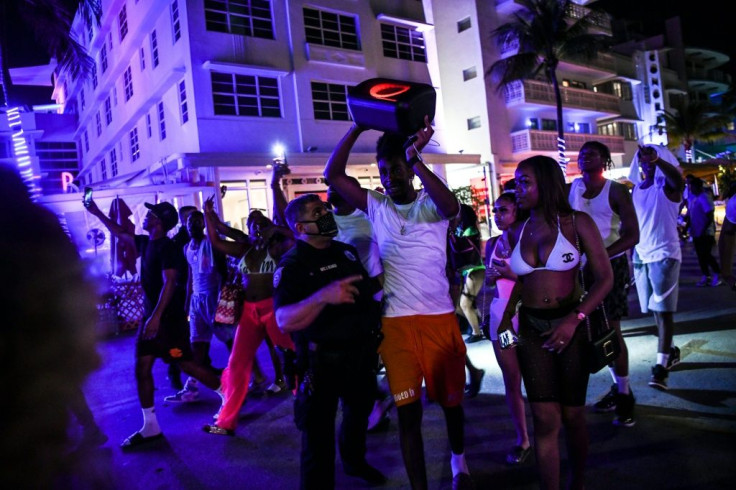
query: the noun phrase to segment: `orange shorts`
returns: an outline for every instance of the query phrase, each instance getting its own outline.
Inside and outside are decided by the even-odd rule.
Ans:
[[[382,324],[383,340],[380,345],[379,352],[385,365],[391,392],[398,407],[421,399],[422,382],[424,378],[429,398],[446,407],[458,406],[463,400],[465,381],[465,360],[466,348],[454,313],[436,315],[418,315],[398,317],[383,317]]]

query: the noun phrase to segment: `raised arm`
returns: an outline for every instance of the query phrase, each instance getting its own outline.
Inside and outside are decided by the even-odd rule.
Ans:
[[[669,193],[670,199],[676,202],[680,202],[682,199],[682,194],[684,186],[684,180],[679,170],[673,165],[658,157],[654,162],[663,173],[666,180],[666,187]]]
[[[609,257],[613,257],[634,247],[639,241],[639,228],[638,221],[631,196],[625,185],[613,182],[611,185],[611,190],[610,197],[612,201],[614,211],[620,216],[621,220],[620,238],[606,248]]]
[[[421,181],[425,190],[437,207],[440,214],[445,218],[451,218],[457,216],[460,210],[458,201],[454,195],[440,178],[426,166],[421,158],[421,151],[430,140],[434,132],[428,116],[424,116],[425,127],[415,133],[416,139],[413,144],[409,145],[406,150],[406,159],[412,167],[415,174]]]
[[[135,242],[135,236],[124,229],[123,227],[107,216],[100,210],[95,201],[90,200],[88,204],[85,206],[88,212],[99,219],[103,224],[113,235],[122,240],[134,244]]]
[[[214,210],[214,206],[213,197],[209,197],[205,202],[204,207],[204,214],[205,218],[207,235],[214,249],[219,252],[224,254],[239,258],[245,253],[250,244],[245,242],[237,241],[228,241],[221,239],[218,230],[218,223],[220,222]]]
[[[272,178],[270,186],[272,191],[272,196],[274,205],[273,214],[273,221],[278,225],[287,226],[285,218],[285,210],[288,203],[281,187],[281,179],[285,174],[283,169],[278,164],[273,166]]]
[[[365,130],[354,124],[340,141],[328,160],[323,174],[328,183],[332,187],[351,205],[365,212],[367,208],[367,191],[350,179],[347,178],[346,169],[347,161],[351,150],[360,135]]]

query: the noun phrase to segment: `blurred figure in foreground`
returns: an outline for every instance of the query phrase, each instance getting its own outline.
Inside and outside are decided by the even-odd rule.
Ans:
[[[0,295],[3,299],[3,323],[0,351],[3,375],[0,384],[3,394],[0,410],[2,414],[0,452],[0,487],[5,488],[50,488],[71,468],[73,454],[68,454],[69,408],[78,401],[84,379],[100,363],[95,348],[94,328],[96,315],[94,288],[86,281],[83,267],[76,250],[52,213],[32,202],[25,186],[14,168],[0,164],[0,202],[6,211],[0,218]]]

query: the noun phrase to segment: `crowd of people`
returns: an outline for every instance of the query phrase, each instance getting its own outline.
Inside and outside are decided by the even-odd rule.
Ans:
[[[92,199],[84,205],[126,248],[140,258],[144,311],[135,349],[135,377],[143,424],[120,444],[126,452],[165,437],[156,417],[152,369],[156,358],[168,363],[170,381],[180,391],[164,399],[170,403],[196,403],[202,385],[221,395],[221,407],[203,427],[210,435],[233,436],[249,390],[294,395],[294,424],[301,433],[300,488],[334,489],[336,453],[340,455],[345,473],[377,486],[387,479],[366,457],[366,434],[387,420],[389,407],[396,407],[401,452],[409,483],[413,489],[429,488],[421,430],[425,401],[437,402],[445,415],[453,489],[474,488],[465,454],[463,397],[477,395],[485,372],[472,364],[465,345],[488,341],[501,370],[515,438],[504,459],[508,465],[523,465],[534,453],[542,488],[561,486],[560,434],[564,431],[569,461],[567,487],[583,489],[588,446],[585,403],[590,372],[585,324],[601,304],[622,349],[609,367],[613,385],[594,405],[595,411],[614,412],[613,424],[625,428],[635,425],[635,394],[629,381],[629,356],[620,321],[629,314],[627,297],[632,271],[642,313],[653,312],[659,340],[649,385],[665,391],[670,368],[679,362],[679,350],[673,343],[681,257],[678,223],[686,184],[679,170],[652,146],[640,147],[637,155],[643,178],[632,190],[603,176],[612,164],[609,148],[594,140],[583,145],[577,158],[581,176],[568,185],[556,161],[540,155],[523,160],[491,208],[498,233],[482,248],[476,216],[424,162],[421,152],[434,134],[428,118],[412,138],[386,133],[378,139],[375,152],[382,189],[367,190],[345,172],[351,149],[366,129],[353,124],[326,163],[327,203],[312,193],[287,201],[279,183],[288,168],[274,166],[272,220],[256,209],[247,216],[247,234],[220,221],[213,195],[202,206],[177,209],[168,202],[147,203],[142,236],[104,214]],[[735,285],[732,271],[736,223],[736,185],[732,187],[718,246],[721,261],[716,261],[713,204],[700,179],[687,179],[687,219],[703,277],[697,286]],[[102,445],[107,438],[100,432],[77,384],[64,398],[84,428],[85,441]],[[235,319],[228,325],[216,320],[225,284],[239,284]],[[213,367],[209,348],[214,336],[226,345],[230,355],[225,368]],[[255,353],[265,342],[273,364],[274,380],[266,380]],[[528,428],[522,380],[532,416],[533,430]],[[80,380],[94,365],[79,365],[76,372]],[[459,320],[468,325],[468,337],[463,339]],[[343,412],[338,432],[335,428],[338,406]],[[59,274],[80,274],[74,266]],[[174,238],[168,236],[180,221],[181,227]],[[380,387],[380,374],[385,374],[387,388]],[[179,369],[190,377],[181,384]],[[28,214],[41,212],[28,203]]]

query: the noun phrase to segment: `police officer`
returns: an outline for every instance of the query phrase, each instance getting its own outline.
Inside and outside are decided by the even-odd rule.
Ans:
[[[365,461],[367,423],[376,387],[376,368],[380,306],[372,297],[377,289],[362,266],[355,248],[332,239],[338,232],[334,217],[317,195],[307,194],[294,199],[286,208],[285,217],[297,240],[295,247],[283,256],[274,275],[274,300],[277,323],[282,330],[291,333],[297,350],[297,372],[300,382],[294,408],[296,426],[302,431],[301,468],[301,489],[334,489],[335,444],[335,422],[338,400],[342,401],[343,417],[339,434],[340,455],[346,474],[358,477],[373,485],[385,483],[385,476]]]

